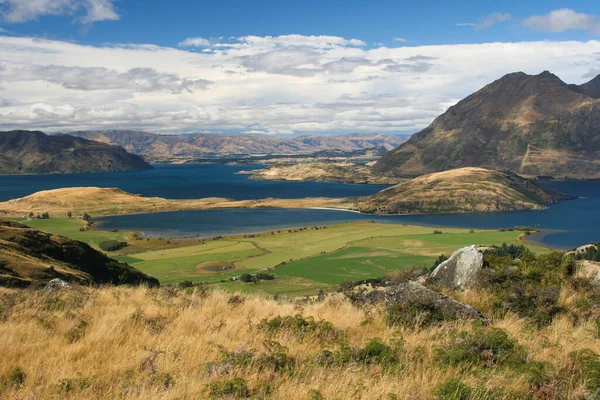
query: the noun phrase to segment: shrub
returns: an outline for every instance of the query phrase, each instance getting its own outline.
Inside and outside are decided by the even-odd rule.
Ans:
[[[177,282],[177,287],[182,288],[190,288],[194,286],[193,282],[192,282],[188,280],[184,280],[186,281],[182,281],[178,283]]]
[[[572,375],[580,379],[584,382],[587,389],[594,391],[600,390],[600,356],[590,349],[585,349],[568,354],[571,362],[570,371]]]
[[[386,310],[385,321],[390,326],[398,325],[411,328],[414,327],[421,328],[441,323],[445,321],[450,321],[455,320],[454,316],[446,314],[432,303],[423,303],[414,301],[403,303],[397,303],[390,307]]]
[[[209,396],[214,397],[237,397],[246,398],[250,396],[250,391],[245,380],[239,377],[237,378],[231,379],[223,381],[214,382],[207,385],[208,392]]]
[[[107,251],[117,251],[127,246],[127,242],[125,242],[114,240],[107,240],[109,241],[104,241],[100,243],[99,242],[99,246],[102,250]]]
[[[253,278],[251,274],[247,273],[245,273],[240,276],[239,280],[246,283],[253,282]]]
[[[439,230],[435,230],[434,229],[433,234],[443,234],[443,232]]]
[[[373,338],[366,344],[364,348],[352,347],[346,343],[342,343],[337,351],[333,352],[325,350],[318,354],[315,360],[317,364],[327,366],[336,365],[341,366],[353,363],[356,364],[375,364],[387,368],[400,365],[400,360],[396,350],[386,344],[379,338]]]
[[[338,330],[330,323],[326,321],[315,321],[314,318],[310,316],[305,318],[299,314],[293,317],[291,316],[280,317],[280,316],[269,319],[262,320],[258,327],[259,329],[271,334],[274,334],[280,331],[286,331],[291,332],[300,337],[304,337],[308,335],[314,336],[321,340],[325,340],[332,341],[337,339],[339,335]]]
[[[463,331],[458,333],[453,332],[451,335],[451,341],[446,347],[436,348],[436,358],[443,363],[451,365],[467,364],[476,365],[483,367],[490,367],[498,365],[513,367],[525,364],[526,350],[509,336],[504,330],[497,328],[491,328],[485,329],[481,327],[476,327],[472,332]]]
[[[461,381],[455,378],[447,380],[443,383],[439,385],[434,389],[433,393],[436,399],[443,400],[467,400],[471,398],[471,389]]]
[[[9,386],[14,387],[19,387],[23,385],[25,381],[26,375],[24,371],[19,367],[15,367],[8,373],[0,378],[0,388]]]
[[[436,268],[442,263],[447,260],[448,260],[449,257],[443,254],[442,254],[435,260],[430,270],[432,271]]]

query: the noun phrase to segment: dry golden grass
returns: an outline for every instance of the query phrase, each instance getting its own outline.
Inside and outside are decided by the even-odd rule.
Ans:
[[[223,198],[211,198],[180,200],[167,199],[156,197],[147,197],[131,194],[115,188],[81,187],[75,187],[41,191],[28,196],[0,203],[0,213],[20,216],[30,212],[37,213],[48,212],[55,215],[70,213],[78,214],[85,212],[95,215],[109,215],[133,213],[228,208],[255,208],[266,207],[289,208],[300,208],[323,207],[349,209],[352,205],[351,201],[347,199],[317,198],[287,199],[277,199],[271,198],[259,200],[234,200]]]
[[[200,399],[210,397],[207,384],[243,376],[256,398],[287,399],[313,399],[317,390],[324,399],[390,399],[392,394],[401,399],[430,399],[434,388],[450,378],[459,378],[468,385],[489,388],[503,387],[513,393],[528,395],[529,387],[526,377],[511,370],[498,367],[483,369],[443,365],[434,359],[434,348],[447,338],[450,329],[471,330],[471,325],[463,321],[420,330],[388,327],[380,309],[354,307],[340,295],[331,295],[321,302],[302,303],[220,292],[188,291],[172,288],[151,289],[145,288],[104,287],[99,289],[79,288],[52,293],[37,291],[0,289],[0,376],[6,377],[18,366],[26,374],[22,385],[5,385],[0,393],[2,398],[145,399]],[[257,327],[263,319],[297,314],[330,322],[347,337],[349,344],[361,346],[376,336],[389,344],[400,341],[399,353],[403,367],[400,371],[386,372],[378,365],[349,364],[345,366],[320,366],[312,360],[324,348],[335,349],[335,344],[310,336],[302,337],[283,331],[272,336]],[[593,334],[593,323],[574,324],[566,318],[558,318],[548,327],[538,330],[522,319],[509,315],[489,324],[505,330],[528,350],[529,358],[559,366],[567,363],[569,352],[585,348],[600,352],[600,341]],[[226,374],[215,372],[208,374],[207,364],[220,360],[219,345],[229,351],[256,349],[258,355],[266,352],[277,341],[288,355],[296,359],[296,366],[292,373],[274,373],[253,367],[233,368]],[[481,297],[476,292],[462,296],[474,300]],[[268,396],[264,394],[266,385],[270,385],[272,393]],[[573,382],[574,393],[580,382]]]

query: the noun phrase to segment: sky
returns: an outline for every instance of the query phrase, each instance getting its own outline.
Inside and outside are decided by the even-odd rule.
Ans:
[[[264,134],[275,135],[366,133],[410,134],[421,130],[456,102],[505,74],[518,71],[536,75],[547,69],[568,83],[581,84],[600,74],[600,5],[597,0],[561,1],[480,1],[287,0],[273,1],[105,0],[0,0],[0,129],[38,129],[49,133],[83,130],[127,129],[169,134],[199,132]]]

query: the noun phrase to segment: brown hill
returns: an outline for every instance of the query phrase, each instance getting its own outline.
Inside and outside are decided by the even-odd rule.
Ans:
[[[205,134],[205,133],[178,135],[160,135],[146,132],[117,130],[107,131],[81,131],[69,133],[72,135],[115,145],[121,146],[128,151],[155,160],[176,157],[186,157],[190,158],[211,155],[251,154],[307,154],[321,151],[332,150],[352,151],[377,147],[384,147],[389,150],[395,148],[404,140],[401,136],[382,134],[356,134],[337,136],[304,136],[292,138],[283,138],[264,136]]]
[[[17,131],[0,132],[0,174],[45,173],[107,172],[112,171],[122,171],[144,169],[153,168],[140,157],[129,153],[120,147],[68,135],[58,136],[50,136],[38,131],[31,131],[15,130]]]
[[[547,71],[533,77],[520,72],[507,75],[490,84],[451,107],[428,127],[415,135],[396,149],[387,153],[374,165],[377,171],[394,171],[405,176],[416,176],[428,173],[469,166],[511,171],[528,177],[543,176],[580,179],[600,178],[600,76],[583,85],[568,85]]]
[[[516,175],[487,170],[482,168],[462,168],[453,170],[425,175],[386,189],[366,198],[355,205],[355,209],[367,213],[390,214],[449,213],[458,212],[479,212],[540,209],[558,201],[573,197],[543,189],[531,181],[520,177]]]
[[[67,281],[83,284],[146,284],[152,286],[158,286],[158,280],[139,271],[124,263],[114,260],[95,250],[85,243],[57,235],[42,232],[13,221],[4,220],[0,219],[0,286],[26,287],[32,285],[42,285],[55,278],[60,278]]]

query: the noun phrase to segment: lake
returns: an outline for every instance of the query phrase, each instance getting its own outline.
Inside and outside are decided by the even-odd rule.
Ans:
[[[101,187],[116,187],[125,191],[150,197],[161,197],[173,199],[188,199],[210,197],[222,197],[240,200],[263,198],[267,197],[286,198],[315,197],[332,197],[337,198],[369,195],[388,187],[384,185],[366,185],[318,182],[292,182],[249,180],[248,175],[236,174],[240,171],[264,168],[259,165],[234,166],[210,164],[186,164],[182,165],[166,164],[157,164],[153,170],[101,173],[55,174],[11,175],[0,176],[0,201],[23,197],[41,190],[45,190],[69,187],[96,186]]]
[[[186,211],[109,217],[97,219],[103,228],[141,231],[156,236],[183,236],[198,235],[206,237],[244,233],[252,233],[268,230],[366,220],[375,220],[379,222],[410,224],[440,227],[461,227],[479,229],[492,229],[522,225],[540,225],[543,234],[531,236],[531,241],[547,246],[566,249],[600,240],[600,181],[556,181],[539,183],[544,187],[580,197],[575,200],[565,201],[542,210],[489,213],[393,216],[374,216],[333,210],[287,209],[246,209]],[[319,197],[348,197],[369,195],[387,187],[382,185],[362,185],[331,183],[285,182],[249,180],[247,175],[235,174],[241,170],[255,169],[261,166],[205,165],[157,165],[154,170],[115,173],[0,176],[0,201],[24,196],[40,190],[77,186],[117,187],[128,192],[175,199],[211,197],[215,196],[237,199]]]

